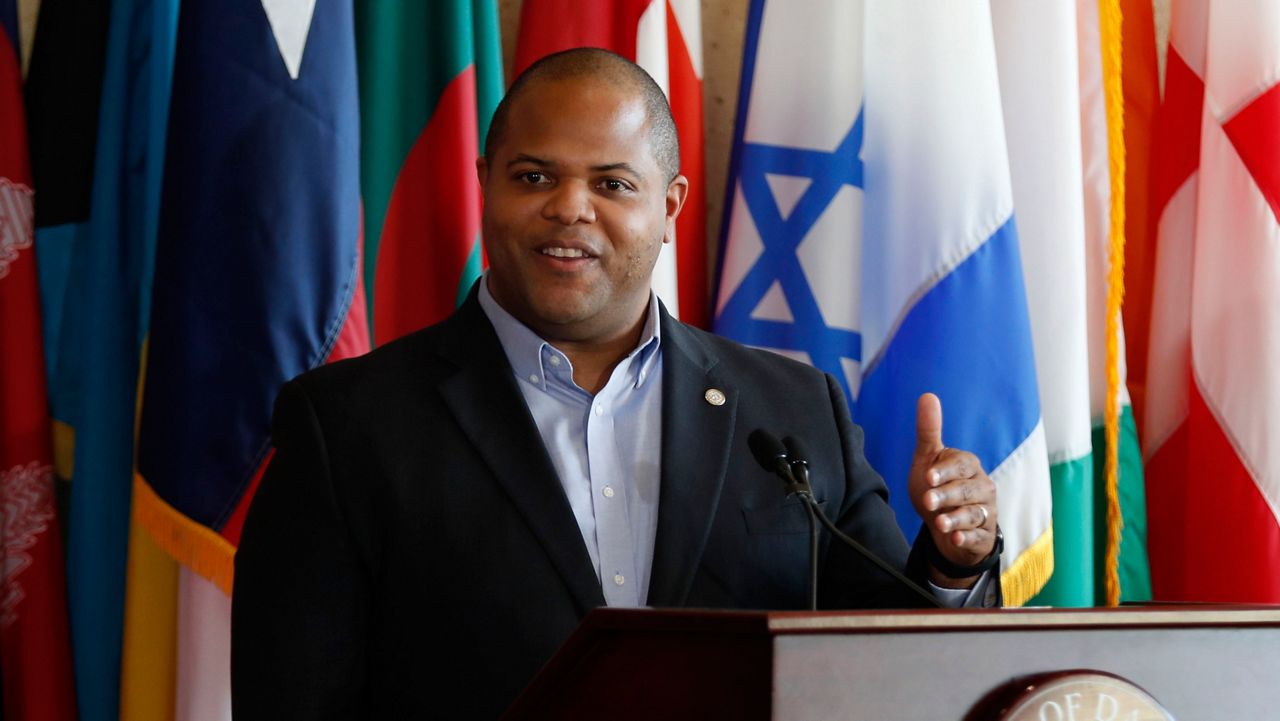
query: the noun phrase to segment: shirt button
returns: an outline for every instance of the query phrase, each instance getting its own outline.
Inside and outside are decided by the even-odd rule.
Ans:
[[[612,498],[615,494],[613,489],[609,486],[605,486],[602,491],[603,495],[607,498]]]
[[[539,382],[539,376],[536,374],[531,374],[529,377],[530,381],[535,384]]]
[[[604,411],[602,405],[596,405],[594,408],[594,412],[596,416],[601,416]]]
[[[616,574],[613,578],[614,582],[617,586],[622,586],[625,582],[625,577],[621,574]]]
[[[554,355],[550,355],[548,359],[549,364],[553,366],[553,367],[557,367],[561,365],[561,360],[559,356]]]

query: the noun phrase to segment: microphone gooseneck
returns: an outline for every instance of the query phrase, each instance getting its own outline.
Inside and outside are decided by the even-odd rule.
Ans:
[[[815,501],[809,481],[808,455],[802,443],[796,437],[788,436],[780,442],[770,433],[760,428],[751,432],[748,438],[748,444],[760,465],[781,478],[786,484],[784,488],[788,496],[795,495],[800,497],[809,516],[810,530],[810,609],[816,609],[817,555],[817,530],[813,523],[816,517],[835,537],[934,607],[944,608],[936,597],[908,578],[869,549],[840,530],[825,514]]]

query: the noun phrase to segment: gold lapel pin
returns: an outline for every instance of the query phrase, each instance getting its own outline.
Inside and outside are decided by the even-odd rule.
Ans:
[[[722,391],[716,388],[708,388],[704,395],[705,400],[710,404],[714,406],[722,406],[726,401],[726,396]]]

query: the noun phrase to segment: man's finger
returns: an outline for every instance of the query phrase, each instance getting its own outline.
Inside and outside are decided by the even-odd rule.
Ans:
[[[944,447],[942,441],[942,410],[940,400],[934,393],[924,393],[919,397],[917,405],[917,443],[916,452],[917,456],[925,455],[931,457],[941,451]]]
[[[934,523],[938,530],[945,532],[986,528],[988,521],[991,517],[991,512],[981,510],[987,507],[987,504],[977,503],[956,508],[948,512],[942,513],[935,517]]]
[[[981,529],[973,529],[969,530],[958,530],[949,534],[949,539],[955,547],[965,549],[985,549],[990,542],[991,532]],[[988,551],[984,550],[978,550],[974,555],[985,556]]]
[[[926,509],[932,511],[943,511],[979,503],[991,503],[995,497],[988,488],[976,478],[967,478],[948,482],[928,490],[924,495],[924,501]]]
[[[972,454],[952,449],[947,451],[944,457],[933,463],[929,469],[931,474],[930,478],[932,486],[939,486],[954,481],[978,477],[982,469],[980,460]]]

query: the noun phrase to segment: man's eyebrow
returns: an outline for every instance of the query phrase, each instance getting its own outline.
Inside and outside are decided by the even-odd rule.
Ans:
[[[543,167],[555,166],[554,162],[531,155],[519,153],[507,163],[507,167],[523,163],[527,163]]]
[[[639,179],[643,179],[644,175],[634,166],[624,161],[620,162],[594,166],[590,169],[595,172],[609,172],[621,170],[630,174]]]

